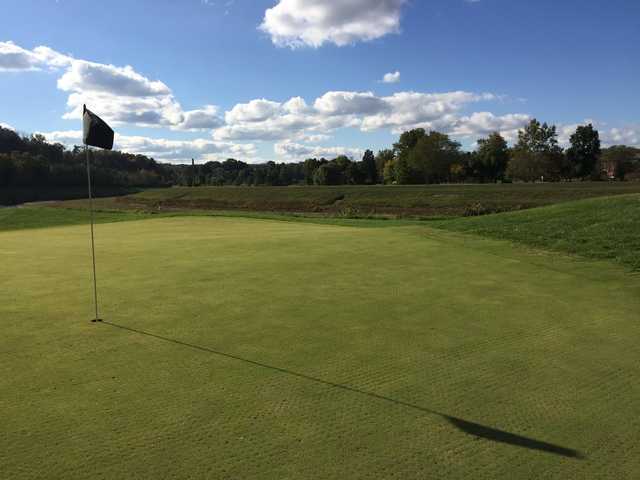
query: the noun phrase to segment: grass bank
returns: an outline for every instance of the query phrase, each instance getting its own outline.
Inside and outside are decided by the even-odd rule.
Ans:
[[[228,210],[279,213],[295,213],[355,217],[380,216],[432,218],[484,214],[525,209],[580,199],[631,193],[640,193],[640,182],[576,182],[571,183],[537,184],[434,185],[422,186],[343,186],[329,187],[307,186],[275,187],[210,187],[154,189],[123,197],[99,200],[97,204],[109,209],[131,209],[149,211],[184,210]],[[83,201],[75,201],[69,205],[82,205]]]
[[[566,203],[528,210],[478,217],[429,222],[433,227],[517,242],[535,247],[574,254],[590,258],[610,260],[620,263],[635,270],[640,270],[640,194],[614,197],[598,198]]]

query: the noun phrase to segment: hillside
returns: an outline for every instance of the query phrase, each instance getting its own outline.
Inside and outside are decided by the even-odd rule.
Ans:
[[[137,194],[111,199],[102,199],[97,202],[100,208],[148,210],[235,210],[261,212],[308,213],[356,217],[374,215],[407,216],[428,218],[437,217],[457,217],[525,209],[593,197],[635,193],[640,193],[640,182],[576,182],[571,183],[537,184],[505,184],[386,186],[341,186],[239,187],[179,187],[164,189],[151,189]],[[62,203],[67,206],[83,206],[82,201]]]
[[[636,270],[640,269],[640,194],[612,197],[597,198],[565,203],[523,211],[505,213],[472,218],[462,218],[443,221],[435,221],[429,224],[443,229],[474,234],[513,241],[536,247],[575,254],[591,258],[612,260]]]

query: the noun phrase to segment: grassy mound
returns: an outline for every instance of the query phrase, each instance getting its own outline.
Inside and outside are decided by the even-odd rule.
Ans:
[[[640,269],[640,195],[624,195],[626,196],[598,198],[560,204],[536,209],[470,218],[431,222],[430,225],[444,229],[481,235],[499,239],[503,239],[552,250],[566,252],[592,258],[612,260],[637,270]]]
[[[397,186],[346,186],[238,187],[210,187],[155,189],[145,191],[138,194],[109,199],[98,199],[97,204],[103,208],[133,209],[149,211],[176,210],[229,210],[288,213],[309,213],[334,216],[370,216],[455,217],[518,210],[593,197],[633,193],[640,193],[640,183],[627,183],[582,182],[561,184],[516,184]],[[83,206],[83,201],[65,202],[66,205]]]

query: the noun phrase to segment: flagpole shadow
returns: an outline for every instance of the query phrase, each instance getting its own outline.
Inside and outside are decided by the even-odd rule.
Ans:
[[[425,407],[346,385],[333,382],[284,368],[249,359],[233,354],[159,335],[149,332],[117,324],[103,319],[101,324],[157,339],[166,342],[242,362],[320,384],[391,403],[424,413],[441,417],[457,429],[469,435],[491,441],[577,459],[585,459],[584,455],[577,450],[508,432],[455,417]]]

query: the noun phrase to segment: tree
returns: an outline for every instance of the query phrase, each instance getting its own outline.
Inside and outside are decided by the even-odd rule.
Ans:
[[[478,148],[475,157],[475,167],[483,180],[487,179],[493,181],[503,178],[509,161],[509,149],[506,141],[498,132],[494,132],[486,138],[478,140]]]
[[[630,174],[640,174],[640,149],[621,145],[617,145],[602,150],[600,158],[600,170],[606,173],[608,177],[614,177],[623,180]]]
[[[402,133],[400,137],[398,142],[393,145],[393,149],[396,156],[406,158],[410,151],[417,145],[418,141],[426,135],[425,129],[421,128],[417,128]]]
[[[364,178],[364,183],[369,184],[376,184],[378,180],[378,177],[375,157],[373,151],[369,150],[366,150],[363,157],[362,162],[362,174]]]
[[[383,171],[383,180],[385,184],[391,184],[396,182],[396,160],[390,159],[384,164]]]
[[[550,180],[556,180],[560,178],[564,158],[562,150],[558,145],[556,127],[550,126],[546,123],[542,124],[534,118],[523,129],[518,132],[518,141],[513,149],[507,170],[509,176],[514,179],[529,181],[533,181],[543,178]]]
[[[450,181],[451,165],[460,159],[460,144],[450,139],[448,135],[433,131],[418,140],[415,145],[409,152],[407,156],[407,162],[409,170],[409,182],[402,182],[398,177],[398,183],[436,183]],[[399,161],[404,157],[400,156]]]
[[[507,176],[512,179],[526,181],[526,182],[539,180],[554,181],[560,179],[562,164],[563,153],[555,154],[551,154],[543,152],[532,152],[521,150],[513,150],[507,169]]]
[[[586,126],[578,126],[574,134],[571,135],[570,140],[571,145],[567,152],[567,158],[574,174],[580,177],[586,177],[594,173],[601,152],[599,135],[598,131],[590,124]]]
[[[379,151],[375,158],[376,167],[377,171],[377,175],[378,181],[382,180],[386,183],[384,172],[385,166],[389,161],[393,161],[395,159],[393,150],[389,149],[384,149]]]
[[[26,146],[24,140],[14,131],[10,129],[6,128],[0,126],[0,153],[10,153],[14,151],[26,151]]]
[[[339,164],[332,162],[327,163],[323,164],[315,171],[314,176],[314,185],[339,185],[343,183],[343,176]]]
[[[529,152],[548,152],[556,153],[562,150],[558,145],[556,127],[553,125],[549,126],[546,122],[542,124],[536,119],[532,119],[524,128],[518,132],[518,141],[514,148],[516,150],[521,150]]]
[[[303,165],[304,178],[305,184],[309,185],[313,185],[313,177],[315,172],[321,163],[315,158],[306,159]]]

